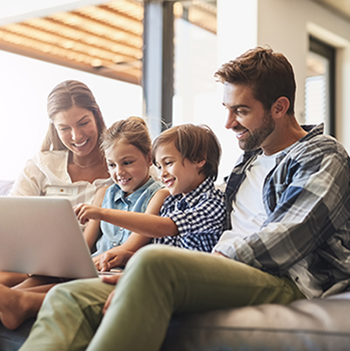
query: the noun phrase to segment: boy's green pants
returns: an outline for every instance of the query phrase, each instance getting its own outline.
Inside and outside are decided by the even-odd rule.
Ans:
[[[102,283],[99,278],[84,280],[84,279],[58,285],[50,291],[45,299],[37,320],[29,337],[20,350],[25,351],[77,350],[104,351],[114,350],[137,351],[160,350],[172,313],[194,312],[267,303],[286,304],[294,300],[304,298],[304,296],[289,278],[272,276],[259,270],[232,260],[207,253],[195,252],[159,245],[151,245],[137,252],[129,262],[123,276],[117,286],[113,300],[105,316],[102,315],[102,309],[107,298],[115,287]]]

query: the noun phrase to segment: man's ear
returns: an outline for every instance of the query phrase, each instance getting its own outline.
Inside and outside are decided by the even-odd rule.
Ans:
[[[271,111],[272,114],[276,117],[281,117],[288,113],[287,112],[290,106],[290,102],[288,98],[284,96],[282,96],[278,98],[272,106]]]

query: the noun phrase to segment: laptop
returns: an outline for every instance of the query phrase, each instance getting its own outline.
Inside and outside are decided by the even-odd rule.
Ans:
[[[67,278],[87,278],[98,277],[98,273],[93,263],[89,249],[83,237],[81,228],[77,220],[71,204],[66,198],[48,197],[10,197],[0,196],[0,271],[15,272],[58,277]]]

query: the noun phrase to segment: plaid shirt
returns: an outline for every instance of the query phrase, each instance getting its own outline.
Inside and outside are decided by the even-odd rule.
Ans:
[[[309,132],[306,136],[281,152],[276,161],[276,165],[266,177],[263,190],[263,200],[267,215],[267,219],[258,231],[244,238],[234,237],[230,231],[224,233],[214,250],[219,251],[231,258],[275,275],[286,275],[292,278],[303,293],[309,298],[327,295],[350,289],[350,161],[347,153],[341,144],[331,137],[323,135],[323,124],[312,129],[305,127]],[[228,220],[232,209],[232,203],[250,165],[262,151],[246,152],[234,169],[228,181],[226,192]]]
[[[195,189],[184,196],[181,194],[174,196],[168,196],[165,200],[160,213],[160,217],[168,217],[172,219],[176,225],[178,230],[178,234],[174,236],[170,236],[154,239],[154,243],[164,244],[194,250],[210,252],[218,240],[224,230],[225,220],[225,204],[224,195],[221,191],[216,189],[212,180],[208,177]]]

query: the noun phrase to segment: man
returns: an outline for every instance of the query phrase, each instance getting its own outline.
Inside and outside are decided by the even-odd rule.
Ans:
[[[319,297],[344,290],[349,286],[350,265],[348,261],[350,240],[350,171],[349,158],[343,147],[333,138],[322,135],[322,126],[304,129],[298,124],[294,115],[295,82],[292,67],[285,57],[268,49],[256,48],[222,66],[214,76],[224,84],[224,105],[228,111],[226,127],[233,130],[244,153],[229,178],[226,191],[228,216],[232,229],[225,231],[212,254],[193,252],[153,244],[142,249],[132,257],[116,287],[114,297],[105,304],[106,313],[102,320],[103,305],[113,288],[97,279],[61,284],[49,293],[30,336],[21,350],[134,350],[158,350],[161,346],[172,314],[269,303],[287,304],[296,299]]]

